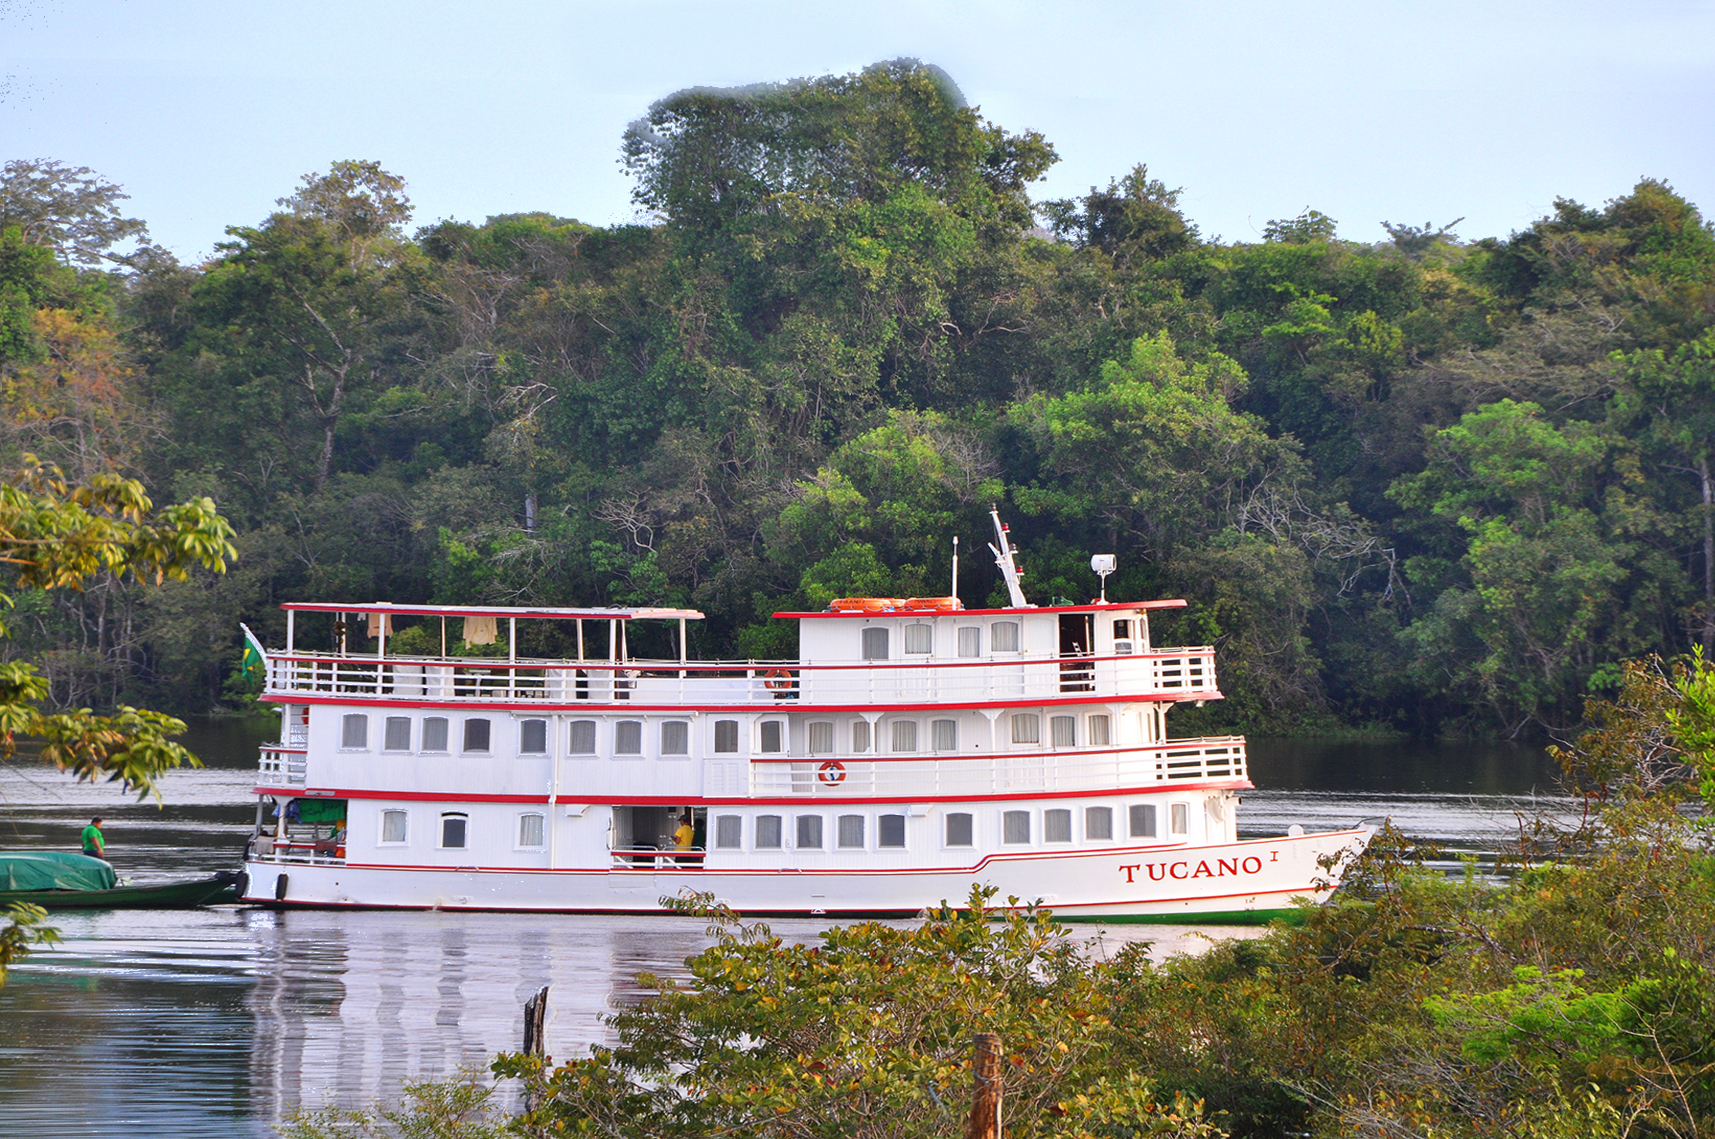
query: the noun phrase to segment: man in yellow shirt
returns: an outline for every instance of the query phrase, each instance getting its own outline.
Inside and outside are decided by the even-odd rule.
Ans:
[[[692,849],[694,840],[694,832],[690,813],[680,815],[679,824],[673,835],[676,851],[687,852]],[[682,864],[691,863],[693,859],[681,857],[676,860]]]

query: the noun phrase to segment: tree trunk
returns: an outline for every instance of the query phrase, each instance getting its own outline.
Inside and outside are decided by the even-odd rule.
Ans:
[[[1712,484],[1709,459],[1707,453],[1699,456],[1698,472],[1700,480],[1703,509],[1703,545],[1705,592],[1701,644],[1706,656],[1715,651],[1715,488]]]

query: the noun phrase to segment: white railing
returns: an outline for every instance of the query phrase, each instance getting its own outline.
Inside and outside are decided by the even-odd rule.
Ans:
[[[797,796],[828,798],[855,797],[971,797],[1020,792],[1068,792],[1200,781],[1248,778],[1244,737],[1208,737],[1172,742],[1161,747],[1094,752],[1049,752],[988,756],[874,760],[840,758],[751,761],[751,796],[762,798]]]
[[[265,744],[260,748],[258,785],[281,786],[303,786],[305,782],[305,768],[307,752],[306,747],[291,747],[278,744]]]
[[[1022,658],[1003,661],[801,662],[697,662],[631,661],[624,664],[556,661],[503,662],[414,658],[383,659],[322,654],[269,655],[268,693],[282,696],[335,695],[366,699],[478,703],[617,704],[713,706],[766,706],[792,702],[838,705],[985,703],[995,701],[1048,701],[1070,696],[1123,699],[1164,693],[1184,700],[1218,697],[1212,648],[1202,647],[1130,656]]]

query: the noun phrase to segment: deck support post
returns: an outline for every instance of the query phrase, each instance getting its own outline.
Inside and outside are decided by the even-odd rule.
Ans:
[[[527,1054],[543,1054],[545,1050],[545,1017],[549,987],[544,985],[526,1002],[524,1014],[523,1052]]]

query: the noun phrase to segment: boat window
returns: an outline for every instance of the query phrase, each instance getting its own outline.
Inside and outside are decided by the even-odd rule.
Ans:
[[[927,623],[915,623],[904,626],[904,652],[911,654],[927,654],[932,651],[933,635],[933,626]]]
[[[1188,805],[1183,803],[1173,803],[1171,807],[1171,833],[1175,835],[1184,835],[1188,833]]]
[[[1022,810],[1003,812],[1002,841],[1008,844],[1021,844],[1030,842],[1030,812]]]
[[[1011,741],[1016,744],[1040,744],[1040,716],[1033,713],[1019,713],[1011,716]]]
[[[490,721],[482,717],[464,720],[463,733],[463,751],[467,753],[485,753],[489,751],[490,743]]]
[[[368,716],[363,714],[346,714],[342,721],[342,738],[341,747],[347,749],[363,749],[367,747],[367,734]]]
[[[759,724],[760,746],[759,750],[763,753],[779,753],[783,751],[783,741],[782,722],[777,720],[765,720]]]
[[[689,755],[689,723],[685,721],[664,721],[661,725],[661,755],[666,756],[674,756]]]
[[[519,817],[518,845],[522,848],[540,848],[544,846],[545,816],[539,813],[523,813]]]
[[[865,818],[861,815],[841,815],[837,821],[837,846],[848,849],[855,848],[860,849],[865,846],[864,832],[865,828]]]
[[[779,849],[782,845],[782,817],[777,815],[763,815],[757,817],[755,827],[755,846],[759,849]]]
[[[575,755],[593,755],[596,751],[596,722],[592,720],[575,720],[569,724],[569,753]]]
[[[1132,621],[1128,619],[1117,619],[1113,623],[1114,651],[1116,655],[1129,655],[1133,652],[1132,635]]]
[[[852,752],[857,753],[869,752],[871,744],[871,726],[869,722],[861,719],[853,723],[852,730]]]
[[[384,730],[383,749],[387,751],[406,751],[410,750],[411,720],[407,717],[387,717],[384,722]]]
[[[900,814],[883,814],[878,817],[878,846],[884,848],[901,848],[905,846],[905,816]]]
[[[1112,809],[1104,806],[1087,807],[1085,812],[1086,840],[1111,840],[1113,836],[1112,825]]]
[[[463,813],[441,815],[441,847],[445,849],[464,849],[466,845],[468,817]]]
[[[810,722],[808,726],[808,746],[810,754],[830,754],[834,751],[833,740],[833,722]]]
[[[1071,811],[1067,809],[1045,809],[1043,819],[1043,842],[1070,842],[1072,837],[1071,832]]]
[[[408,813],[404,810],[390,809],[381,811],[381,821],[380,842],[384,844],[402,844],[407,841],[408,831]]]
[[[1130,836],[1135,837],[1155,837],[1157,833],[1156,808],[1153,804],[1133,804],[1129,810]]]
[[[443,717],[431,717],[424,719],[421,746],[423,752],[446,752],[448,748],[448,720]]]
[[[894,720],[891,725],[891,751],[896,752],[913,752],[917,750],[917,722],[909,720]]]
[[[1002,621],[991,623],[991,643],[994,652],[1019,652],[1019,626],[1017,622]]]
[[[738,720],[716,720],[714,730],[714,750],[717,754],[732,753],[738,753]]]
[[[521,754],[532,755],[542,755],[547,753],[547,721],[543,719],[527,719],[520,722],[520,740],[519,749]]]
[[[1069,748],[1076,746],[1076,717],[1068,715],[1057,715],[1050,718],[1051,740],[1053,746]]]
[[[889,655],[888,630],[884,627],[870,627],[862,630],[862,658],[866,660],[887,660]]]
[[[1091,746],[1108,746],[1111,740],[1110,723],[1110,718],[1107,714],[1089,715],[1088,722],[1088,741]]]
[[[963,658],[970,658],[981,657],[981,628],[977,626],[959,627],[957,633],[957,656]]]
[[[741,847],[741,835],[742,821],[739,815],[722,815],[715,818],[715,847],[722,849],[735,849]]]
[[[958,726],[957,721],[950,719],[939,719],[932,722],[931,729],[931,739],[933,751],[956,751],[958,747]]]
[[[796,817],[796,848],[801,849],[821,849],[823,844],[823,820],[821,815],[802,815]]]
[[[973,816],[968,813],[949,813],[946,817],[946,845],[950,847],[968,847],[973,845]]]
[[[633,720],[620,720],[615,725],[614,755],[642,755],[642,722]]]

